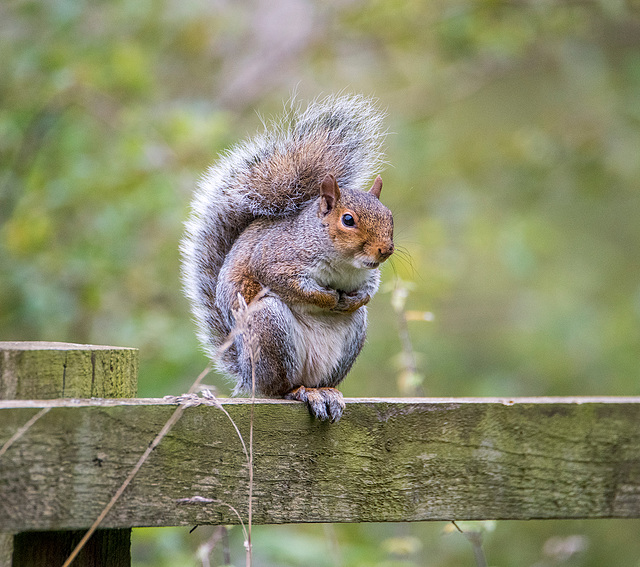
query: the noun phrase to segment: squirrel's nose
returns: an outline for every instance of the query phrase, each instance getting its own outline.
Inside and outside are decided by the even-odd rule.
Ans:
[[[381,258],[385,260],[394,252],[394,247],[393,243],[391,243],[385,246],[379,246],[378,248],[378,252]]]

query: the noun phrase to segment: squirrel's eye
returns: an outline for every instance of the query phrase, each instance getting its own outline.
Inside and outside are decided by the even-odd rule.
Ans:
[[[351,214],[344,214],[342,217],[342,224],[348,227],[351,227],[355,225],[355,220]]]

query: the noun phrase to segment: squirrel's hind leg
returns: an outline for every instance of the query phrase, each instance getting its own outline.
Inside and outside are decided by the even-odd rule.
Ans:
[[[237,391],[251,392],[253,379],[255,379],[255,394],[271,397],[282,397],[297,384],[300,364],[299,347],[296,343],[296,321],[290,310],[279,298],[269,295],[259,300],[258,306],[243,320],[241,329],[236,329],[237,334],[234,340],[235,362],[234,368],[238,378]]]
[[[307,388],[304,386],[299,386],[290,392],[284,397],[287,399],[301,401],[306,403],[311,414],[315,417],[321,420],[329,420],[336,423],[342,416],[345,406],[344,400],[341,391],[331,387]]]
[[[333,369],[330,375],[319,383],[314,383],[321,387],[311,387],[302,385],[293,389],[284,398],[301,401],[306,403],[311,414],[318,419],[338,422],[342,416],[345,406],[342,393],[335,388],[342,380],[351,368],[363,345],[366,337],[367,315],[365,308],[361,308],[349,316],[349,323],[345,326],[347,332],[343,335],[340,354],[335,360]]]
[[[309,337],[310,327],[307,323],[302,328],[288,306],[278,296],[268,295],[258,300],[257,308],[253,308],[243,320],[241,328],[237,329],[233,345],[226,355],[234,361],[227,361],[227,367],[238,377],[237,392],[251,392],[254,378],[256,394],[271,397],[280,397],[305,402],[314,418],[336,422],[341,418],[345,406],[342,394],[335,388],[350,369],[363,345],[366,332],[366,309],[362,308],[349,315],[348,322],[332,321],[332,337],[336,335],[337,327],[342,326],[339,344],[329,345],[320,340],[319,325],[311,325],[313,337]],[[339,352],[332,360],[329,375],[310,375],[309,371],[317,374],[318,369],[309,367],[310,362],[321,355],[330,356],[334,348]],[[320,352],[311,357],[309,343],[324,345]]]

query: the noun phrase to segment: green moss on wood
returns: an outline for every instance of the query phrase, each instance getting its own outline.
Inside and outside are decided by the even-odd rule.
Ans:
[[[435,401],[427,400],[348,400],[343,420],[333,425],[312,420],[301,403],[258,400],[255,407],[254,440],[254,523],[395,521],[506,518],[640,517],[640,399],[617,402],[524,401],[507,404],[496,401]],[[0,531],[10,525],[26,529],[75,529],[87,526],[94,519],[177,406],[153,400],[140,400],[137,405],[65,407],[61,400],[8,452],[0,465]],[[190,407],[155,451],[106,520],[105,527],[236,523],[237,519],[228,504],[246,518],[249,472],[240,441],[225,414],[213,406]],[[3,408],[0,402],[0,441],[32,416],[37,408]],[[245,400],[229,400],[224,403],[248,443],[250,404]]]
[[[0,399],[34,399],[112,397],[134,397],[137,391],[138,349],[62,343],[30,342],[0,342]]]

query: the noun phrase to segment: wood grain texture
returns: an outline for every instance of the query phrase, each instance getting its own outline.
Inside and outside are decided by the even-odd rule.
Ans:
[[[89,398],[94,397],[131,397],[137,394],[138,350],[130,348],[45,342],[0,342],[0,399],[47,399],[65,397]]]
[[[44,399],[86,396],[114,397],[135,396],[137,389],[138,349],[62,343],[38,342],[0,342],[0,398],[31,398]],[[10,534],[0,534],[0,565],[27,567],[36,567],[62,564],[85,532],[31,532],[25,531],[14,536]],[[78,567],[128,567],[130,563],[130,528],[115,530],[99,530],[95,533],[74,563]],[[15,532],[23,530],[22,525],[8,523],[0,531]],[[0,469],[5,460],[0,457]],[[21,506],[29,506],[29,502],[23,502]]]
[[[400,521],[422,520],[640,517],[640,398],[510,399],[506,400],[423,399],[347,400],[344,418],[337,424],[315,422],[301,403],[261,399],[256,403],[254,438],[255,477],[253,523]],[[0,460],[0,530],[39,530],[78,529],[89,526],[177,406],[162,400],[69,400],[0,402],[0,443],[42,407],[53,406]],[[151,456],[105,521],[104,527],[155,526],[238,523],[230,505],[246,518],[249,473],[244,454],[231,423],[218,407],[191,406]],[[223,404],[248,441],[250,401],[223,400]]]

